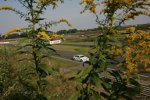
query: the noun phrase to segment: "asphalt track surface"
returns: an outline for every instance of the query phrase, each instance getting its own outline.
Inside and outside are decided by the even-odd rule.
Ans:
[[[57,54],[53,56],[64,58],[62,59],[72,60],[73,62],[73,59],[72,59],[74,55],[81,54],[79,52],[75,51],[64,51],[56,50],[56,52]],[[150,80],[150,73],[143,73],[139,75],[142,77],[149,78]],[[111,64],[113,65],[110,65],[108,69],[110,70],[114,70],[115,69],[115,65]],[[19,47],[11,44],[7,44],[7,46],[15,47]],[[84,48],[83,44],[82,47]],[[77,44],[76,46],[78,46]],[[89,46],[88,44],[87,46]],[[29,48],[28,47],[28,49],[29,49]]]
[[[94,47],[94,45],[92,44],[54,44],[56,45],[60,45],[69,46],[73,46],[86,47]]]
[[[56,51],[58,55],[55,56],[57,56],[65,59],[72,60],[74,59],[72,59],[74,55],[81,54],[79,52],[69,51],[62,51],[58,50]],[[143,73],[139,75],[142,77],[149,78],[150,80],[150,73]],[[113,64],[109,66],[108,69],[111,70],[117,69],[114,64]]]
[[[62,51],[58,50],[56,51],[58,55],[55,56],[59,56],[59,57],[67,59],[72,60],[73,56],[79,54],[80,54],[80,53],[73,51]]]
[[[57,51],[57,55],[54,56],[59,57],[61,57],[63,59],[72,60],[73,62],[72,58],[74,55],[79,54],[81,54],[79,52],[75,51],[63,51],[57,50],[56,53]],[[150,94],[150,90],[148,89],[150,89],[149,85],[150,87],[150,83],[148,82],[149,83],[145,82],[147,83],[143,82],[142,85],[142,89],[143,87],[141,94],[144,94],[144,96],[149,96]],[[82,64],[82,62],[80,66],[76,66],[72,67],[69,69],[67,70],[78,70],[82,68],[83,67]],[[145,74],[140,74],[140,76],[146,78],[150,79],[150,73],[143,73]],[[115,70],[115,65],[111,64],[113,65],[111,65],[106,69],[111,70]],[[18,46],[12,45],[8,45],[12,47],[16,47]],[[63,71],[67,69],[62,69]]]

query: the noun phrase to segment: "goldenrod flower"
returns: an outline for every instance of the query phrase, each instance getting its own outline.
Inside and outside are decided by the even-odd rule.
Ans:
[[[39,32],[37,36],[41,36],[43,38],[47,41],[51,40],[50,39],[49,35],[47,34],[45,33],[47,32]]]
[[[53,6],[54,9],[57,5],[58,7],[57,2],[60,1],[62,3],[65,1],[63,0],[37,0],[37,2],[40,6],[42,4],[49,5],[49,4]]]
[[[91,4],[95,1],[93,0],[83,0],[79,3],[81,4],[85,3],[85,2],[89,4]]]
[[[12,29],[8,31],[3,34],[4,37],[8,37],[11,33],[18,32],[19,32],[23,29],[21,28],[15,28],[13,29]]]
[[[150,65],[150,59],[140,59],[140,61],[143,65],[144,63],[144,66],[146,66]]]
[[[122,50],[119,48],[117,48],[116,51],[116,55],[122,55]]]
[[[60,39],[61,37],[61,36],[55,33],[51,33],[50,38]]]
[[[150,33],[149,31],[145,31],[139,30],[138,31],[134,31],[135,34],[131,34],[127,36],[126,41],[127,39],[127,45],[130,46],[126,48],[126,62],[128,73],[131,73],[132,71],[135,72],[139,69],[135,67],[138,66],[139,63],[144,65],[144,67],[150,66],[150,60],[148,56],[150,55]],[[143,69],[148,72],[149,69]]]
[[[44,3],[48,0],[39,0],[36,2],[43,3]]]
[[[127,32],[134,33],[135,31],[135,27],[129,27],[127,30]]]
[[[0,10],[13,10],[13,8],[9,6],[2,6],[1,8],[0,6]]]
[[[89,9],[91,13],[96,13],[96,7],[92,7]]]
[[[96,13],[96,7],[101,4],[99,3],[94,2],[94,0],[83,0],[79,3],[81,4],[85,3],[89,6],[86,6],[89,8],[85,8],[81,13],[85,12],[85,10],[88,10],[92,13]]]
[[[144,68],[145,72],[150,72],[150,68],[145,68],[145,70]]]
[[[61,19],[56,23],[61,23],[61,22],[65,23],[69,26],[71,27],[72,26],[67,20],[62,18],[63,19]]]

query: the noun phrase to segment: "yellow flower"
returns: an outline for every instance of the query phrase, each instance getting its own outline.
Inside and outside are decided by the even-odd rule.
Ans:
[[[89,4],[93,3],[95,1],[93,0],[83,0],[79,3],[81,4],[85,3],[85,2]]]
[[[96,13],[96,7],[101,4],[97,2],[94,2],[94,0],[82,0],[80,3],[81,5],[85,3],[88,5],[81,13],[86,12],[84,11],[88,10],[92,13]]]
[[[141,71],[137,69],[139,68],[136,68],[136,65],[137,67],[139,63],[143,65],[145,66],[143,67],[147,67],[150,66],[150,60],[148,56],[150,53],[150,33],[149,31],[145,31],[139,30],[134,32],[136,33],[134,34],[127,35],[129,36],[125,39],[127,39],[127,45],[130,46],[126,48],[126,63],[128,71],[128,73],[139,71]],[[142,68],[144,69],[144,70],[148,72],[150,70],[148,69]]]
[[[132,48],[128,47],[126,49],[126,54],[130,55],[133,51],[134,53],[134,50]]]
[[[135,27],[130,27],[127,29],[127,33],[128,32],[134,33],[135,31]]]
[[[150,65],[150,59],[140,59],[140,61],[143,65],[144,63],[144,66],[146,66]]]
[[[9,6],[2,6],[1,8],[0,6],[0,10],[13,10],[13,8]]]
[[[3,35],[5,38],[8,37],[11,33],[18,32],[19,32],[23,29],[21,28],[15,28],[13,29],[12,29],[4,33]]]
[[[47,2],[47,0],[38,0],[37,3],[39,4],[43,4]]]
[[[127,63],[127,69],[128,73],[132,73],[130,74],[137,72],[137,65],[133,63]]]
[[[60,39],[61,37],[61,36],[55,33],[53,33],[49,36],[52,38]]]
[[[67,25],[71,27],[72,26],[67,20],[62,18],[62,19],[59,20],[58,23],[62,23],[62,22],[67,24]]]
[[[116,51],[116,55],[122,55],[122,50],[119,48],[117,48]]]
[[[57,5],[57,2],[60,1],[62,3],[65,1],[63,0],[37,0],[37,4],[41,5],[44,4],[49,5],[49,4],[53,6],[54,9]]]
[[[150,72],[150,68],[145,68],[145,70],[144,68],[145,72]]]
[[[46,40],[49,41],[50,39],[49,35],[47,34],[45,33],[47,32],[39,32],[37,36],[39,37],[40,36]]]
[[[130,0],[123,0],[124,2],[124,4],[125,2],[127,6],[128,5],[132,3],[134,1]]]

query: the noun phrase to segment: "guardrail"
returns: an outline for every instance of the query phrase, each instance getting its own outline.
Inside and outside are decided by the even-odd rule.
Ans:
[[[141,90],[139,94],[137,94],[134,100],[150,100],[150,84],[145,84],[140,82],[141,86]],[[113,70],[115,70],[110,68],[107,70],[111,70],[109,71]],[[109,77],[109,78],[113,80],[113,77]],[[102,74],[102,76],[103,76],[103,75]]]
[[[141,95],[145,96],[150,97],[150,85],[141,84],[142,88],[141,93],[140,91],[140,95]]]
[[[11,42],[0,42],[0,44],[9,44]]]

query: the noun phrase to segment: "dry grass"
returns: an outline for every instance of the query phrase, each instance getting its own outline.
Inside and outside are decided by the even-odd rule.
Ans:
[[[15,55],[15,49],[7,47],[0,46],[0,57],[1,61],[0,62],[6,62],[10,64],[13,68],[13,71],[9,72],[11,74],[15,74],[12,79],[8,81],[13,81],[13,83],[12,85],[18,83],[16,79],[17,79],[18,75],[22,78],[22,80],[30,82],[30,86],[31,85],[35,87],[36,83],[36,74],[34,75],[30,75],[28,74],[29,72],[36,73],[35,70],[34,63],[30,61],[23,61],[19,62],[16,60],[23,58],[31,58],[31,55],[23,54],[19,55]],[[45,78],[48,82],[48,83],[50,83],[43,87],[43,89],[42,93],[50,100],[64,100],[68,99],[71,94],[75,91],[75,86],[76,88],[77,83],[73,81],[66,80],[66,78],[64,78],[64,73],[60,73],[58,76],[54,77],[50,75]],[[74,62],[61,59],[52,57],[51,59],[45,59],[41,62],[45,63],[51,67],[60,68],[65,67],[78,66],[79,63]],[[18,91],[19,88],[19,91],[24,91],[24,88],[26,87],[22,87],[22,85],[18,84],[20,85],[14,88],[11,88],[14,91]],[[8,90],[6,91],[9,91],[9,87]],[[9,86],[11,87],[11,85]],[[28,80],[25,80],[26,79]]]

